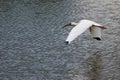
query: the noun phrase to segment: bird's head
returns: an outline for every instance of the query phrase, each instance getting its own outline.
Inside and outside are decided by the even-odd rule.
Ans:
[[[68,26],[73,26],[73,27],[77,25],[77,23],[73,22],[69,22],[71,23],[68,23],[64,26],[62,27],[64,28]]]

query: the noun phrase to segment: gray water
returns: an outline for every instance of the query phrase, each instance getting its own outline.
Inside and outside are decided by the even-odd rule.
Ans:
[[[120,80],[120,0],[0,0],[0,80]],[[91,38],[88,30],[80,36],[69,45],[65,45],[64,42],[69,33],[72,28],[68,28],[62,29],[65,24],[72,21],[77,22],[82,19],[87,19],[92,20],[101,24],[102,24],[108,28],[102,31],[102,40],[100,41],[95,40]]]

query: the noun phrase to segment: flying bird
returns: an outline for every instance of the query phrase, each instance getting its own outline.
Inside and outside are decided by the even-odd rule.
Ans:
[[[97,40],[101,40],[101,29],[105,29],[107,28],[93,21],[87,20],[81,20],[77,23],[73,22],[71,22],[67,24],[62,28],[65,28],[67,26],[74,26],[72,30],[70,32],[66,40],[65,41],[66,44],[69,44],[76,38],[88,29],[89,29],[91,34],[92,34],[92,37]]]

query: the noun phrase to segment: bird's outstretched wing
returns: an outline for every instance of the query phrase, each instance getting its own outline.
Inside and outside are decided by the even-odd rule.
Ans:
[[[93,38],[97,40],[101,40],[101,28],[95,25],[92,25],[89,29],[91,34]]]
[[[78,25],[73,28],[70,32],[66,40],[66,41],[69,45],[71,42],[72,41],[84,32],[92,25],[89,23],[84,22],[86,21],[82,21],[78,23]]]

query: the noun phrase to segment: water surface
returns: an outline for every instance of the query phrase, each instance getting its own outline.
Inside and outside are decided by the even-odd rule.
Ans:
[[[120,74],[120,48],[120,26],[119,28],[120,22],[120,1],[118,0],[80,0],[24,0],[0,0],[0,79],[3,80],[119,80]],[[90,37],[89,31],[87,31],[75,40],[69,45],[65,45],[64,42],[69,32],[73,28],[69,28],[61,29],[65,24],[72,21],[77,22],[82,19],[87,19],[92,20],[101,24],[102,24],[108,28],[102,32],[102,41],[96,41]]]

